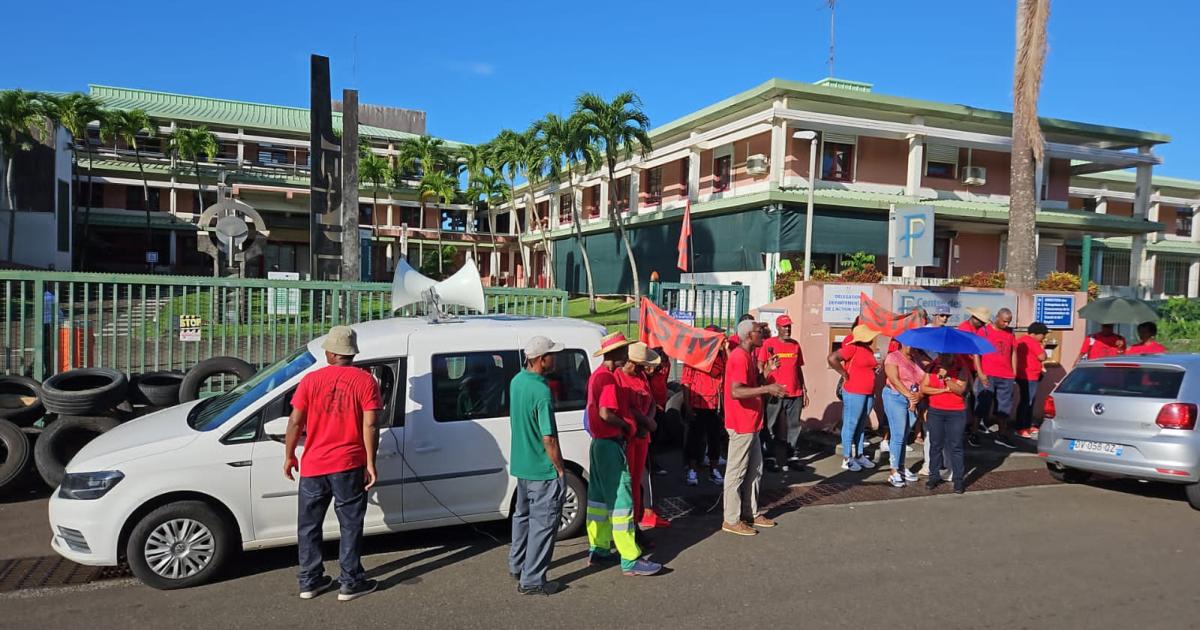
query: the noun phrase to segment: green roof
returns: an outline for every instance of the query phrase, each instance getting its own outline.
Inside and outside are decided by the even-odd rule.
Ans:
[[[1152,253],[1161,254],[1174,254],[1192,256],[1200,256],[1200,243],[1170,239],[1163,239],[1147,243],[1147,250]],[[1095,242],[1108,249],[1131,250],[1131,237],[1111,237],[1102,239],[1096,239]]]
[[[834,86],[837,82],[856,83],[839,80],[823,85],[775,79],[771,79],[755,87],[651,130],[653,136],[670,135],[692,127],[710,122],[755,102],[771,101],[775,98],[791,96],[843,105],[869,108],[916,115],[1006,126],[1011,126],[1012,113],[966,106],[884,95],[867,91]],[[1040,119],[1043,130],[1081,135],[1133,144],[1170,142],[1170,136],[1160,133],[1042,117]]]
[[[308,108],[281,106],[129,88],[89,85],[90,93],[109,108],[125,110],[142,109],[152,117],[248,128],[308,134],[310,113]],[[397,140],[419,137],[415,134],[360,124],[359,135],[376,139]],[[341,129],[342,113],[333,112],[333,123],[335,128]],[[461,146],[462,143],[447,141],[448,146]]]
[[[1124,171],[1107,171],[1098,173],[1092,173],[1073,176],[1080,179],[1119,183],[1136,184],[1136,173]],[[1152,185],[1158,187],[1173,188],[1200,191],[1200,180],[1161,176],[1152,176]]]

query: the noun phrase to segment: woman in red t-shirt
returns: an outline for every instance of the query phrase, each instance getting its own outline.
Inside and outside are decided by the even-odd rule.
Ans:
[[[954,485],[954,492],[960,494],[965,491],[965,475],[963,453],[963,440],[966,423],[966,385],[969,374],[958,355],[940,354],[936,362],[936,369],[925,376],[921,389],[928,398],[929,407],[926,422],[927,435],[930,446],[929,478],[925,487],[931,490],[941,483],[940,473],[948,461]]]
[[[866,456],[864,451],[867,417],[873,406],[874,398],[875,378],[879,363],[871,344],[880,333],[862,324],[853,328],[851,336],[843,342],[842,347],[830,354],[827,361],[830,367],[838,373],[844,381],[842,392],[843,411],[841,432],[843,452],[842,470],[856,471],[874,468],[875,464]]]
[[[630,395],[631,405],[636,427],[635,436],[626,444],[626,453],[632,485],[632,497],[634,505],[634,523],[639,522],[643,516],[642,477],[647,460],[650,443],[650,435],[657,427],[654,417],[655,413],[655,405],[648,374],[660,364],[661,360],[658,354],[641,342],[636,342],[629,347],[629,359],[618,376],[618,382]],[[641,543],[640,533],[635,530],[635,535]]]

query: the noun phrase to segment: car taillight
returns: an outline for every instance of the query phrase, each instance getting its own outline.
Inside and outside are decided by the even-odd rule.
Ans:
[[[1053,396],[1047,396],[1044,404],[1043,415],[1045,419],[1053,419],[1056,415],[1056,408]]]
[[[1156,419],[1156,424],[1162,428],[1190,430],[1195,429],[1197,417],[1197,405],[1188,403],[1171,403],[1163,406]]]

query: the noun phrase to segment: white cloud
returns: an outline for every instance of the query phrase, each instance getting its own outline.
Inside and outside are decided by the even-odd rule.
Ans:
[[[484,62],[473,62],[468,65],[468,69],[471,73],[482,76],[489,76],[495,73],[495,68],[492,64]]]

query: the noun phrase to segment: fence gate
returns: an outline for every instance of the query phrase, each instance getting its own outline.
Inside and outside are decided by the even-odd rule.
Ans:
[[[742,285],[726,285],[675,283],[659,283],[654,287],[652,298],[659,306],[677,318],[684,321],[691,319],[692,326],[703,327],[714,324],[727,330],[736,325],[738,318],[749,310],[749,287]]]

